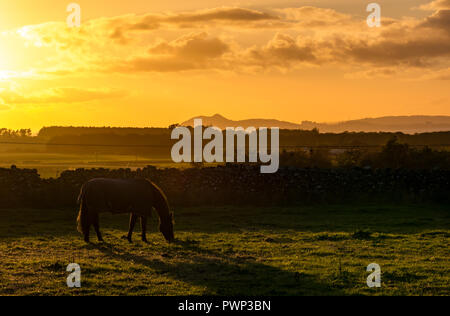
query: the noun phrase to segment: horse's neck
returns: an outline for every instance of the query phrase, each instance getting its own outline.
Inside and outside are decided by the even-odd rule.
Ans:
[[[159,217],[160,218],[167,217],[168,214],[164,214],[166,213],[161,209],[159,205],[155,205],[154,208],[157,213]]]
[[[154,205],[153,206],[158,215],[160,219],[165,218],[169,216],[169,213],[166,206],[164,205],[165,203],[164,197],[160,195],[162,194],[155,188],[153,188],[153,196],[154,202],[153,200]]]

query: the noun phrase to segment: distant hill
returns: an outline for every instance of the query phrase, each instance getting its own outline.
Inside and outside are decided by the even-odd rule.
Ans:
[[[306,122],[302,122],[301,126],[305,129],[317,128],[322,132],[332,132],[337,133],[346,131],[353,132],[401,132],[410,134],[419,133],[431,132],[450,131],[450,116],[388,116],[390,117],[370,118],[353,120],[330,124],[324,123]]]
[[[311,130],[316,128],[323,133],[341,133],[346,131],[351,132],[401,132],[409,134],[420,133],[446,131],[450,131],[450,116],[392,116],[376,118],[369,118],[332,123],[321,123],[308,121],[304,121],[300,124],[289,122],[270,119],[256,119],[240,120],[236,121],[228,119],[218,114],[211,116],[200,116],[195,118],[202,118],[204,126],[215,126],[222,129],[229,127],[279,127],[280,129],[305,130]],[[183,126],[193,126],[194,118],[193,118],[181,124]]]
[[[283,121],[276,120],[272,119],[254,119],[242,120],[236,121],[228,119],[219,114],[211,116],[199,116],[191,119],[179,125],[182,126],[194,126],[194,119],[202,119],[204,126],[213,126],[222,129],[229,127],[244,127],[242,128],[255,127],[257,128],[262,127],[278,127],[281,129],[302,129],[301,125],[294,123]]]

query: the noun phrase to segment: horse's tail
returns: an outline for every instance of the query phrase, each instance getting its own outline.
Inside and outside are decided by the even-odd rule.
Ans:
[[[88,229],[89,224],[89,220],[87,212],[88,210],[87,206],[86,197],[85,186],[83,186],[81,190],[80,194],[78,198],[78,204],[80,204],[80,208],[79,213],[77,219],[77,229],[80,233],[85,234],[87,229]]]

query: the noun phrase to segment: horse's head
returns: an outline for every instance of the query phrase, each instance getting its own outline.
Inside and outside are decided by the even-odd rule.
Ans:
[[[153,206],[159,215],[160,219],[159,229],[161,233],[162,233],[164,237],[169,243],[174,241],[174,228],[173,230],[174,223],[173,214],[170,210],[169,204],[168,203],[167,198],[161,189],[157,185],[150,181],[148,182],[151,184],[153,197]]]
[[[174,222],[173,217],[173,213],[169,213],[169,215],[161,218],[160,221],[159,229],[160,231],[168,242],[170,243],[174,241],[174,231],[173,226]]]

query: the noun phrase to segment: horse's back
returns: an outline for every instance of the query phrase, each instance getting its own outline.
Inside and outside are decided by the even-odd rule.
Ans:
[[[132,211],[138,213],[146,213],[150,212],[152,205],[151,183],[144,179],[118,179],[96,178],[85,183],[82,189],[82,193],[89,208],[95,209],[98,212],[127,213]]]

